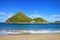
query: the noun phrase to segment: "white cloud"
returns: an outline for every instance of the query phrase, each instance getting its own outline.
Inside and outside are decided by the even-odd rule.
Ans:
[[[5,15],[5,13],[4,12],[0,12],[0,15]]]
[[[42,17],[42,16],[38,14],[37,15],[35,14],[31,14],[33,15],[28,16],[33,19],[33,18]]]
[[[1,16],[0,19],[3,19]]]
[[[8,14],[4,12],[0,12],[0,23],[1,21],[4,22],[10,17],[14,15],[15,14],[9,13]]]
[[[58,15],[54,14],[56,15],[50,15],[50,17],[48,19],[53,21],[60,20],[60,15],[56,14]]]
[[[51,15],[51,17],[58,18],[60,18],[60,15]]]
[[[6,13],[4,12],[0,12],[0,20],[4,19],[6,17]]]
[[[36,10],[34,13],[34,14],[28,16],[33,19],[33,18],[42,17],[40,13],[39,15],[39,11]]]
[[[35,13],[39,13],[40,12],[36,10]]]
[[[0,12],[0,18],[6,18],[4,17],[8,18],[12,16],[14,14],[10,13],[6,14],[5,12]]]
[[[15,14],[9,13],[8,16],[8,18],[14,15]]]

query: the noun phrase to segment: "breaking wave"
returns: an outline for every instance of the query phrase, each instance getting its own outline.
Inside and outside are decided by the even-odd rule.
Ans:
[[[25,33],[34,34],[49,34],[60,33],[60,30],[0,30],[0,37],[1,35],[5,35],[16,34],[21,34]]]

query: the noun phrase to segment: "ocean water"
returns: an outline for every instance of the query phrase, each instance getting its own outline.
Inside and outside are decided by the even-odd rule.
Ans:
[[[16,34],[29,33],[34,34],[47,33],[60,33],[60,24],[10,24],[0,23],[0,35],[15,34]]]

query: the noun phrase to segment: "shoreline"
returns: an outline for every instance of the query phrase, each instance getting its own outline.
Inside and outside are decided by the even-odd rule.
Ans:
[[[54,31],[50,30],[2,30],[4,31],[0,31],[0,36],[7,35],[11,35],[18,34],[16,35],[23,34],[60,34],[60,30],[52,30]]]
[[[60,40],[60,34],[38,34],[40,35],[36,34],[34,35],[26,34],[23,34],[19,35],[10,35],[4,36],[0,36],[0,40]]]

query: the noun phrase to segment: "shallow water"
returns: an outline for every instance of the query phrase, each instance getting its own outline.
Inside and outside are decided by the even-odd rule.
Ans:
[[[24,33],[60,33],[60,24],[10,24],[0,23],[0,34],[19,34],[23,32]],[[23,30],[24,31],[19,31],[19,30]]]
[[[0,22],[0,30],[60,30],[60,24],[7,24],[3,23],[1,24]]]

